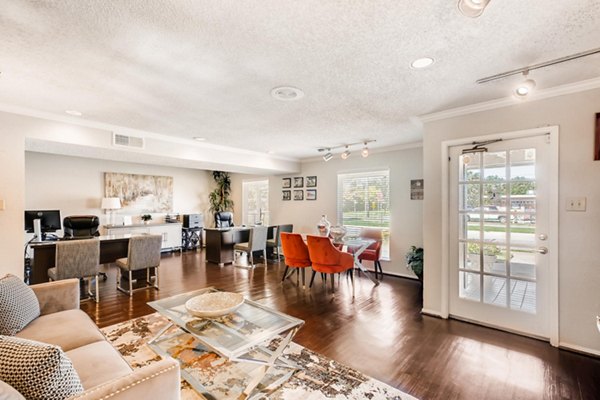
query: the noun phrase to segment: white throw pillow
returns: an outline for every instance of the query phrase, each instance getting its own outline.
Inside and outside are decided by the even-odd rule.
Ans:
[[[70,360],[60,347],[35,341],[9,336],[0,336],[0,379],[10,385],[28,399],[51,400],[62,400],[82,392],[83,388],[79,377]]]
[[[9,274],[0,279],[0,334],[12,336],[19,332],[40,315],[40,308],[38,299],[32,289],[28,286],[18,277]]]

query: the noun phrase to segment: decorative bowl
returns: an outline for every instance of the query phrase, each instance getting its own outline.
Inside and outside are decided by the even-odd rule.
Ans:
[[[230,292],[213,292],[200,295],[189,299],[185,304],[187,311],[193,316],[205,318],[217,318],[232,313],[244,303],[244,298],[242,294]]]

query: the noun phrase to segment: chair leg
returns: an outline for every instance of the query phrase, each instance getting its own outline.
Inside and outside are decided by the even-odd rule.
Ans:
[[[100,302],[99,301],[99,278],[100,274],[96,275],[95,280],[96,298],[96,303]]]
[[[335,280],[335,273],[332,273],[331,276],[331,285],[332,293],[334,292],[335,288],[334,284]]]
[[[354,275],[353,268],[349,270],[350,272],[350,276],[352,287],[352,296],[354,299],[355,295],[355,290],[354,279]]]
[[[128,274],[129,278],[129,295],[131,298],[133,293],[132,276],[132,272],[130,269]]]
[[[159,266],[155,267],[155,289],[158,290],[159,290]]]
[[[383,280],[383,272],[381,264],[379,260],[377,260],[376,263],[376,267],[380,268],[379,269],[380,274],[381,276],[381,280]]]
[[[321,273],[322,282],[325,283],[326,283],[327,279],[327,275],[325,273]]]
[[[253,253],[251,250],[249,253],[249,257],[250,265],[253,269],[254,267],[253,257]]]
[[[283,283],[287,275],[288,269],[289,269],[288,265],[286,265],[285,270],[283,274],[281,282]]]
[[[305,285],[305,268],[302,268],[302,284],[304,290],[306,286]]]
[[[263,259],[266,267],[267,263],[267,259],[266,250],[267,249],[263,250]]]
[[[317,272],[313,270],[309,286],[309,288],[311,288],[313,284],[316,273]]]

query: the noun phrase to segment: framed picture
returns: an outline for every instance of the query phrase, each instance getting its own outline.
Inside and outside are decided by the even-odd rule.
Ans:
[[[282,190],[282,199],[283,201],[287,201],[291,200],[291,191],[289,190]]]
[[[423,200],[424,196],[424,183],[423,179],[419,179],[417,180],[411,180],[411,194],[410,196],[411,200]]]
[[[283,178],[282,181],[282,188],[291,188],[291,178]]]
[[[302,190],[294,190],[294,200],[304,200],[304,191]]]
[[[595,130],[595,143],[594,156],[594,160],[600,160],[600,113],[596,113]]]
[[[307,188],[312,187],[317,187],[317,176],[307,176],[306,179],[306,186]],[[307,196],[308,198],[308,195]]]
[[[304,186],[304,178],[302,177],[294,177],[294,188],[303,188]]]
[[[317,198],[317,190],[315,189],[307,189],[306,192],[306,200],[316,200]]]

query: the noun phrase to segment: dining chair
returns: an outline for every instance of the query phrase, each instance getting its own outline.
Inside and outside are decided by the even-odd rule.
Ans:
[[[264,260],[266,265],[267,260],[266,255],[266,246],[268,227],[266,226],[255,226],[250,229],[249,241],[245,243],[239,243],[234,245],[234,250],[242,251],[248,254],[249,259],[252,269],[255,266],[253,260],[253,253],[258,251],[262,251]]]
[[[305,268],[312,265],[309,253],[308,248],[301,235],[296,233],[282,232],[281,235],[281,246],[286,266],[282,278],[282,283],[286,279],[289,268],[295,269],[298,275],[298,284],[299,282],[299,278],[300,270],[302,270],[302,284],[305,288]]]
[[[99,271],[100,241],[96,239],[82,239],[84,240],[62,241],[56,242],[56,248],[55,263],[53,268],[48,269],[48,278],[53,281],[75,278],[83,279],[88,278],[88,287],[90,290],[92,284],[91,280],[95,277],[95,295],[88,289],[88,293],[99,303]]]
[[[380,259],[380,255],[382,243],[382,232],[380,229],[366,228],[361,229],[360,238],[370,239],[374,239],[376,241],[373,243],[358,256],[358,260],[362,263],[363,260],[373,261],[375,272],[375,278],[377,280],[378,270],[381,275],[381,279],[383,279],[383,273],[381,264],[379,260]]]
[[[280,225],[276,226],[273,233],[273,237],[271,239],[267,239],[267,248],[273,248],[273,254],[277,255],[277,260],[279,260],[281,252],[281,233],[289,233],[293,231],[293,224],[286,224],[284,225]]]
[[[144,234],[139,236],[134,236],[129,239],[128,252],[127,258],[116,259],[116,264],[118,268],[117,285],[117,289],[127,294],[131,297],[134,291],[152,288],[159,290],[159,274],[158,270],[160,265],[163,236],[159,235]],[[133,289],[133,271],[141,270],[146,269],[146,286],[137,289]],[[121,280],[123,272],[128,273],[128,290],[121,287]],[[150,274],[152,268],[155,268],[154,283],[152,285]]]
[[[341,251],[334,246],[330,238],[321,236],[307,235],[307,241],[308,249],[313,271],[309,288],[312,286],[316,272],[324,274],[331,274],[332,292],[334,289],[334,278],[336,273],[340,273],[346,271],[350,271],[350,275],[352,283],[352,294],[354,298],[354,280],[353,276],[354,258],[351,254]]]

